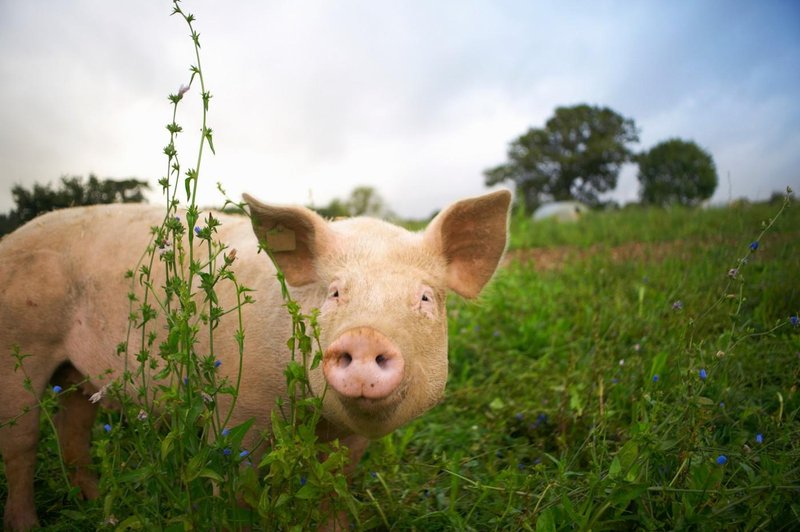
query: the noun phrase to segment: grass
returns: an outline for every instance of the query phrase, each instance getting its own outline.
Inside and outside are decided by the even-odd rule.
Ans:
[[[598,213],[576,225],[549,226],[552,245],[592,249],[556,267],[543,269],[524,258],[508,263],[476,304],[454,298],[450,303],[451,374],[444,403],[388,437],[373,443],[354,476],[352,488],[363,529],[465,530],[674,528],[721,529],[790,529],[800,526],[800,401],[800,330],[788,321],[800,311],[800,255],[795,244],[800,213],[792,203],[753,251],[748,248],[760,230],[760,221],[778,208],[755,205],[709,211],[678,211],[664,218],[657,210]],[[101,523],[103,503],[71,502],[61,479],[53,435],[46,427],[37,473],[38,507],[46,529],[59,530]],[[621,260],[608,243],[610,232],[596,230],[597,242],[587,238],[594,223],[618,230],[610,240],[617,246],[671,244],[674,253],[654,255],[645,252]],[[547,224],[514,223],[512,241],[521,242]],[[726,274],[742,256],[750,256],[734,280]],[[645,243],[635,239],[659,234],[661,244]]]
[[[746,202],[736,202],[730,206],[701,209],[682,207],[660,208],[631,205],[621,210],[609,211],[591,211],[585,214],[578,223],[566,224],[553,220],[534,221],[518,212],[513,218],[514,228],[510,244],[511,249],[538,247],[573,246],[584,248],[595,246],[616,246],[627,243],[655,243],[672,242],[689,239],[702,239],[715,242],[725,240],[732,244],[734,239],[740,239],[758,229],[761,222],[774,215],[781,202],[751,204]]]
[[[503,269],[478,304],[451,302],[451,373],[446,401],[419,420],[372,446],[355,490],[372,515],[367,524],[389,523],[393,529],[683,529],[791,529],[800,526],[800,426],[799,422],[800,332],[788,320],[800,310],[800,254],[796,246],[797,208],[791,205],[733,280],[726,274],[742,256],[775,206],[755,205],[702,211],[639,210],[594,214],[577,224],[515,223],[511,242],[594,248],[571,262],[541,271],[531,262],[513,262]],[[674,243],[675,254],[654,257],[646,253],[620,261],[607,246],[656,241]]]

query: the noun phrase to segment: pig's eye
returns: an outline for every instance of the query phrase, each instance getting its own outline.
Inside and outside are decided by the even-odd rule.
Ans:
[[[433,290],[428,286],[422,286],[417,294],[417,299],[414,306],[416,310],[429,317],[434,319],[436,312],[436,308]]]
[[[340,281],[333,281],[328,288],[328,292],[327,299],[332,300],[338,301],[340,297]]]

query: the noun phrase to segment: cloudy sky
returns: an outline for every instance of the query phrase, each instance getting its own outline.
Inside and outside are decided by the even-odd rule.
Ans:
[[[607,106],[636,121],[641,130],[640,150],[673,136],[693,140],[713,154],[721,178],[714,202],[742,196],[760,200],[789,184],[800,190],[800,3],[793,1],[558,2],[518,1],[262,1],[220,2],[187,0],[181,5],[197,17],[206,82],[213,95],[208,123],[215,133],[216,156],[204,158],[201,173],[201,204],[222,204],[215,185],[219,180],[233,197],[246,191],[269,202],[323,204],[361,184],[373,185],[400,216],[423,217],[458,197],[484,192],[482,170],[504,162],[507,143],[530,127],[541,127],[557,106],[584,103]],[[55,181],[63,175],[148,178],[154,185],[167,167],[161,150],[167,142],[171,108],[166,96],[187,81],[194,52],[183,21],[170,15],[169,1],[50,0],[46,1],[0,0],[0,212],[13,207],[9,191],[13,184]],[[200,92],[195,84],[180,107],[178,121],[186,130],[178,147],[185,167],[194,165],[199,135]],[[635,169],[625,170],[613,197],[623,202],[637,199]]]

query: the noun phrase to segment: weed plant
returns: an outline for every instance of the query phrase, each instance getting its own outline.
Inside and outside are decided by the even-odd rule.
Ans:
[[[235,252],[215,238],[220,220],[197,209],[196,194],[205,149],[214,151],[213,134],[207,122],[211,93],[207,90],[200,60],[200,42],[193,15],[183,11],[178,0],[173,0],[173,14],[181,18],[189,29],[195,54],[188,83],[169,96],[173,118],[167,126],[169,141],[165,148],[166,173],[160,182],[166,202],[162,224],[151,229],[150,243],[136,266],[128,271],[130,312],[127,338],[117,346],[117,354],[125,360],[124,373],[111,381],[107,375],[94,376],[96,382],[107,382],[90,400],[119,403],[120,409],[102,413],[94,437],[102,498],[97,504],[80,502],[77,488],[69,487],[67,471],[60,456],[53,420],[58,394],[79,393],[77,386],[64,390],[57,386],[39,404],[51,454],[40,463],[59,464],[60,474],[48,482],[48,488],[66,495],[70,503],[45,515],[43,523],[54,528],[77,528],[238,530],[244,527],[274,530],[308,530],[329,522],[331,516],[348,509],[357,524],[359,518],[342,472],[348,451],[336,442],[321,444],[314,433],[321,413],[321,398],[311,396],[307,370],[319,364],[322,357],[315,311],[307,313],[294,301],[279,269],[278,276],[286,310],[292,318],[293,336],[286,341],[293,356],[285,371],[288,396],[277,405],[263,405],[272,412],[272,430],[262,435],[255,448],[267,448],[260,461],[252,463],[253,448],[243,448],[243,441],[254,420],[231,427],[230,422],[238,397],[246,338],[241,308],[253,302],[250,289],[238,283],[235,273]],[[179,105],[198,84],[202,109],[202,127],[195,165],[184,171],[177,148],[177,137],[184,131],[177,121]],[[231,340],[214,337],[222,317],[239,322],[234,339],[239,353],[238,373],[233,381],[217,377],[220,361],[214,358],[215,343]],[[222,283],[229,283],[237,301],[233,307],[223,308],[217,293]],[[26,354],[16,349],[17,369],[29,384],[25,368]],[[226,199],[225,207],[247,215],[243,205]],[[278,268],[268,248],[262,249]]]

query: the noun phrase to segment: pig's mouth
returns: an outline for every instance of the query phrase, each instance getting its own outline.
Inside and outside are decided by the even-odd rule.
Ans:
[[[357,397],[346,397],[337,393],[338,398],[345,410],[354,417],[385,420],[391,418],[407,394],[408,387],[403,383],[388,396],[383,398],[376,399],[363,396]]]

